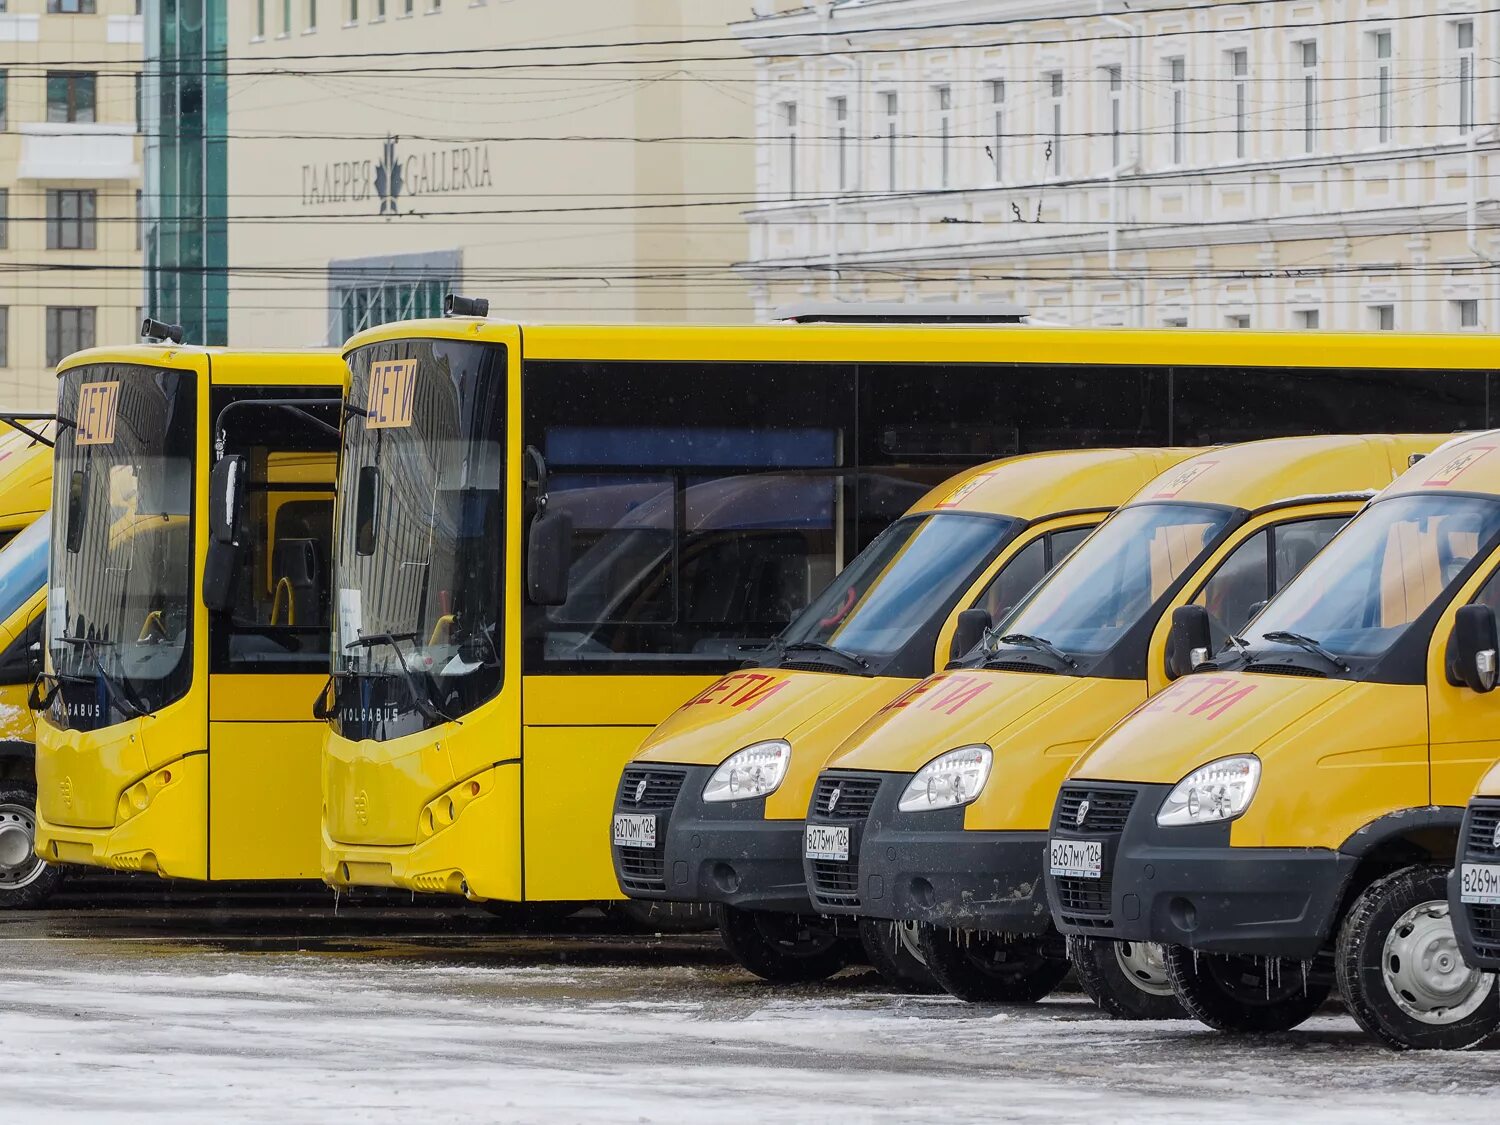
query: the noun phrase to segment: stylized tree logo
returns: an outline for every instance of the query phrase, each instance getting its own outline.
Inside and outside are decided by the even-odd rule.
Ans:
[[[403,185],[402,170],[396,156],[396,138],[389,135],[384,144],[382,159],[375,172],[375,185],[381,200],[380,215],[396,214],[398,210],[398,198],[401,193]]]

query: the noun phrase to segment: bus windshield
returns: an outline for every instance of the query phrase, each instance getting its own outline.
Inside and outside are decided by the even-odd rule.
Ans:
[[[1010,638],[1023,647],[1049,647],[1070,657],[1105,655],[1172,585],[1215,545],[1234,514],[1231,509],[1176,503],[1137,504],[1119,510],[1045,579],[995,631],[1005,641]],[[1072,664],[1058,671],[1076,670]]]
[[[185,694],[191,683],[191,641],[194,604],[192,506],[197,387],[194,373],[118,363],[71,368],[59,380],[60,429],[55,450],[53,510],[60,525],[52,539],[47,643],[60,687],[61,707],[53,706],[54,720],[77,729],[93,729],[154,711]]]
[[[881,533],[781,635],[783,645],[823,644],[866,658],[885,658],[899,651],[930,619],[950,608],[952,601],[1023,524],[1013,518],[961,513],[939,513],[902,518]]]
[[[351,352],[339,496],[333,665],[339,683],[333,719],[345,737],[391,738],[461,716],[494,695],[501,678],[502,503],[506,347],[430,338],[375,343]]]
[[[1271,634],[1309,638],[1333,654],[1366,659],[1381,656],[1462,575],[1478,553],[1500,533],[1500,501],[1486,497],[1434,495],[1426,492],[1400,495],[1372,504],[1267,605],[1245,637],[1258,659],[1261,646],[1283,643]]]
[[[7,620],[46,584],[51,521],[50,514],[44,514],[14,537],[0,552],[0,622]]]

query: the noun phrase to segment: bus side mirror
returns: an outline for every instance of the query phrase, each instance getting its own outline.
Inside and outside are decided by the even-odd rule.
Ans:
[[[75,555],[80,549],[84,526],[88,478],[87,469],[76,469],[70,474],[66,516],[65,541],[66,550]]]
[[[971,608],[959,612],[950,644],[950,660],[958,661],[983,641],[985,634],[993,627],[989,612],[982,608]]]
[[[1206,608],[1196,605],[1183,605],[1174,610],[1166,644],[1165,668],[1168,678],[1175,679],[1188,674],[1208,660],[1211,653],[1210,619]]]
[[[1497,624],[1495,614],[1487,605],[1471,604],[1458,609],[1449,649],[1449,681],[1480,693],[1488,693],[1497,686],[1497,650],[1500,646],[1497,636]]]
[[[564,512],[547,512],[536,517],[530,525],[527,556],[527,585],[530,602],[540,606],[560,606],[567,600],[574,527],[572,517]]]
[[[369,556],[374,553],[377,530],[381,482],[379,466],[369,465],[360,468],[357,478],[355,512],[355,546],[358,556]]]
[[[231,604],[237,560],[237,537],[243,514],[247,465],[244,456],[223,456],[214,464],[209,481],[209,540],[203,575],[202,596],[205,607],[214,612],[222,612]]]

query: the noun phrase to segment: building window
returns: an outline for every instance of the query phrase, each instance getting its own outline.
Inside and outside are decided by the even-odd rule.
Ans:
[[[1248,154],[1248,112],[1249,90],[1248,51],[1243,48],[1229,52],[1230,69],[1233,83],[1233,91],[1235,154],[1237,159],[1245,159]]]
[[[143,248],[142,233],[144,224],[143,213],[143,192],[140,188],[135,193],[135,205],[134,234],[135,238],[134,249],[139,250]]]
[[[290,36],[292,32],[292,0],[282,0],[282,17],[281,36],[284,37]]]
[[[1374,36],[1376,69],[1377,141],[1382,144],[1389,143],[1392,137],[1392,34],[1388,32],[1377,32]]]
[[[0,249],[9,248],[8,227],[9,210],[8,205],[8,188],[0,188]]]
[[[1189,325],[1186,317],[1169,317],[1162,320],[1162,326],[1166,328],[1185,328]]]
[[[1186,158],[1185,117],[1185,98],[1186,92],[1185,59],[1181,57],[1169,59],[1172,107],[1172,163],[1179,165],[1184,163]]]
[[[1226,321],[1227,326],[1231,329],[1240,330],[1249,329],[1251,326],[1251,317],[1247,314],[1235,314],[1227,316]]]
[[[8,71],[0,68],[0,131],[8,126]]]
[[[939,174],[939,186],[946,189],[950,186],[951,172],[952,108],[951,87],[944,86],[935,88],[934,95],[937,123],[939,154],[938,170]]]
[[[387,0],[376,0],[375,11],[375,19],[379,20],[383,20],[386,15]]]
[[[838,97],[831,100],[830,113],[833,120],[835,132],[834,141],[835,183],[838,191],[842,192],[848,190],[848,100],[844,97]]]
[[[255,38],[260,39],[264,39],[266,32],[266,0],[256,0],[256,33]]]
[[[91,123],[96,120],[96,74],[91,72],[73,71],[49,71],[46,76],[47,118],[48,122]]]
[[[1475,117],[1475,70],[1476,58],[1474,40],[1474,24],[1470,21],[1462,21],[1455,25],[1458,54],[1458,130],[1461,135],[1467,135],[1473,130]]]
[[[348,0],[348,23],[353,24],[357,23],[359,18],[359,9],[358,0]]]
[[[1048,84],[1050,91],[1050,107],[1051,125],[1047,156],[1050,157],[1053,176],[1061,176],[1063,169],[1063,75],[1059,72],[1054,72],[1048,75]]]
[[[992,111],[992,134],[988,154],[992,163],[994,181],[999,182],[1004,178],[1004,164],[1003,155],[1005,136],[1005,83],[1002,79],[989,82]]]
[[[1106,67],[1109,102],[1109,113],[1111,136],[1111,167],[1118,168],[1122,162],[1123,83],[1122,68],[1118,66]]]
[[[134,74],[134,110],[135,132],[140,133],[143,129],[143,75],[139,71]]]
[[[403,14],[409,16],[413,14],[414,0],[403,0]]]
[[[1301,77],[1302,127],[1304,153],[1314,153],[1317,143],[1317,95],[1318,91],[1317,46],[1315,42],[1308,41],[1298,44],[1301,66]]]
[[[370,285],[339,286],[334,290],[340,311],[340,330],[344,339],[371,327],[396,321],[441,317],[445,294],[452,288],[449,281],[418,280]]]
[[[307,11],[305,29],[306,32],[315,32],[318,25],[317,0],[307,0]]]
[[[9,367],[8,342],[8,320],[9,308],[0,306],[0,367]]]
[[[1477,299],[1460,299],[1452,302],[1455,324],[1460,329],[1473,329],[1479,327],[1479,303]]]
[[[899,151],[898,146],[899,100],[896,92],[886,92],[881,95],[885,117],[886,185],[888,190],[895,191],[898,186],[898,169]]]
[[[1293,311],[1294,327],[1303,330],[1317,330],[1320,326],[1320,314],[1318,309],[1303,309]]]
[[[1395,327],[1395,306],[1388,304],[1370,306],[1370,316],[1372,328],[1378,331],[1393,331]]]
[[[55,366],[64,358],[76,352],[95,346],[96,309],[91,307],[47,307],[46,312],[46,362],[48,366]]]
[[[47,248],[57,250],[91,250],[96,248],[96,192],[92,190],[48,190],[47,195]]]
[[[784,131],[785,157],[785,181],[787,197],[793,199],[797,197],[798,108],[796,102],[786,102],[781,104],[781,113]]]
[[[96,5],[96,0],[47,0],[47,13],[52,14],[95,14],[97,10]]]

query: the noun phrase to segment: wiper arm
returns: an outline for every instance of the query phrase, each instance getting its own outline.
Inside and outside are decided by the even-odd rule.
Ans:
[[[81,648],[97,669],[100,681],[105,687],[106,693],[118,708],[131,717],[144,717],[149,713],[127,696],[123,685],[117,682],[107,670],[98,652],[98,642],[88,637],[72,636],[64,634],[58,638],[61,642],[77,648]]]
[[[1046,639],[1023,633],[1011,633],[999,636],[999,643],[1031,648],[1046,653],[1070,668],[1077,668],[1076,660]]]
[[[1261,634],[1262,638],[1273,642],[1293,645],[1318,656],[1342,671],[1349,672],[1351,667],[1342,659],[1327,649],[1317,640],[1298,633],[1285,631],[1273,631]]]
[[[375,633],[361,634],[357,639],[346,644],[345,650],[361,648],[368,650],[380,645],[391,647],[396,653],[401,675],[412,697],[414,706],[428,721],[460,722],[440,708],[432,697],[430,690],[421,690],[406,660],[406,655],[399,642],[404,641],[412,643],[414,648],[418,634],[414,632],[404,633]]]
[[[800,651],[821,653],[834,656],[862,669],[869,669],[869,663],[866,659],[848,651],[822,642],[806,641],[776,643],[776,647],[783,653],[788,653]]]

